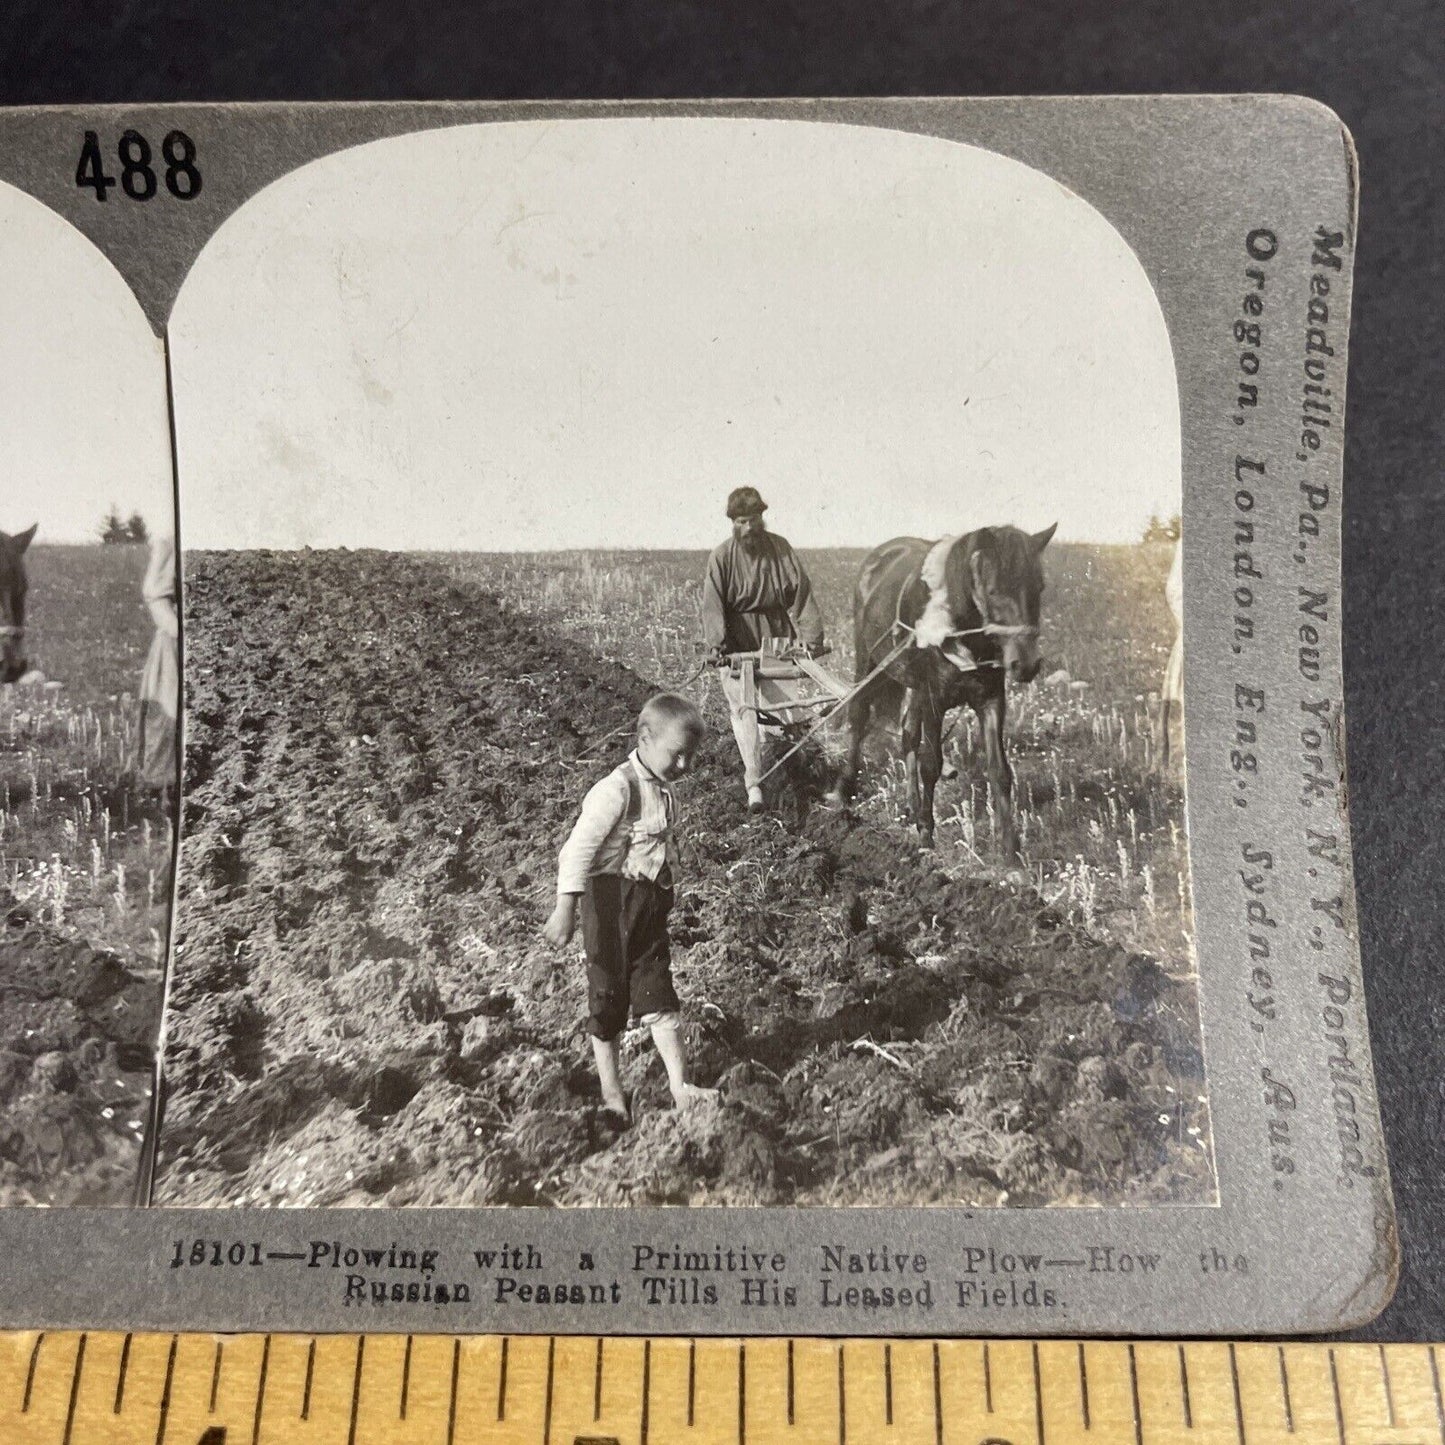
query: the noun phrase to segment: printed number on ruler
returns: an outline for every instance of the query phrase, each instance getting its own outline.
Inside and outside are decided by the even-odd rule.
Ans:
[[[97,201],[107,202],[109,191],[118,184],[123,194],[131,200],[143,202],[153,199],[163,186],[170,196],[183,201],[194,199],[202,191],[202,177],[197,161],[197,147],[187,132],[177,129],[167,132],[160,143],[161,170],[158,178],[151,141],[137,130],[127,129],[121,133],[114,147],[120,178],[108,173],[99,133],[92,130],[85,131],[75,176],[76,187],[92,189]]]

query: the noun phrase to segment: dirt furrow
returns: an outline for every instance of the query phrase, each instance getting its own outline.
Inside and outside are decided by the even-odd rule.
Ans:
[[[1213,1196],[1195,997],[1149,958],[1082,934],[1026,887],[950,871],[897,831],[814,808],[804,819],[749,819],[741,807],[731,737],[711,739],[696,775],[682,786],[684,871],[674,920],[675,964],[698,1081],[722,1087],[720,1106],[674,1114],[653,1051],[637,1038],[624,1049],[637,1122],[621,1133],[599,1116],[584,1035],[585,979],[580,957],[555,955],[538,938],[558,848],[586,788],[626,750],[625,734],[650,685],[416,556],[348,552],[193,554],[187,558],[188,734],[177,957],[159,1200],[179,1204],[1204,1202]]]

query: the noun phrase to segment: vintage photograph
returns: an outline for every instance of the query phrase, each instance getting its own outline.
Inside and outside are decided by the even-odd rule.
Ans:
[[[79,231],[22,192],[0,184],[0,376],[0,430],[5,458],[0,494],[0,1205],[130,1205],[148,1197],[153,1087],[167,945],[177,788],[179,683],[174,505],[163,353],[123,278]]]
[[[1150,277],[1109,220],[1046,173],[985,149],[895,131],[793,121],[666,117],[467,125],[375,142],[306,165],[260,192],[218,228],[183,284],[169,322],[186,642],[181,837],[154,1202],[190,1206],[744,1205],[1209,1206],[1216,1198],[1183,800],[1180,400],[1169,336]]]

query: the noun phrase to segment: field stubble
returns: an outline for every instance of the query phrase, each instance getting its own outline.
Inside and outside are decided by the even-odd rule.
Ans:
[[[961,730],[960,781],[941,790],[940,851],[920,855],[896,819],[897,769],[879,763],[859,815],[747,816],[731,736],[710,678],[690,683],[715,726],[696,773],[683,786],[683,873],[672,934],[695,1079],[722,1088],[722,1104],[674,1114],[651,1045],[632,1032],[623,1047],[637,1122],[620,1134],[599,1111],[584,1035],[586,977],[576,954],[555,955],[539,939],[559,847],[588,785],[626,751],[632,719],[648,692],[695,672],[699,556],[407,556],[380,553],[192,554],[187,557],[188,737],[182,864],[160,1201],[174,1204],[1000,1203],[1209,1202],[1213,1186],[1177,781],[1156,776],[1148,700],[1168,648],[1162,558],[1142,548],[1053,550],[1045,652],[1074,682],[1019,695],[1012,743],[1034,883],[1010,880],[992,857],[987,806]],[[845,669],[848,593],[856,556],[835,552],[807,558]]]
[[[170,886],[171,824],[161,808],[125,775],[138,721],[134,694],[152,627],[140,599],[146,552],[141,547],[36,546],[29,552],[28,651],[35,673],[23,686],[0,687],[0,921],[0,1203],[89,1204],[130,1203],[148,1106],[151,1069],[159,1018]]]
[[[1016,804],[1025,855],[1036,885],[1071,921],[1165,960],[1180,977],[1194,973],[1181,773],[1162,768],[1157,697],[1174,631],[1162,591],[1171,558],[1170,546],[1099,546],[1061,543],[1048,548],[1042,638],[1044,681],[1010,692],[1007,745],[1016,777]],[[490,588],[528,611],[553,617],[569,635],[663,686],[680,681],[720,736],[729,729],[726,709],[710,669],[698,677],[702,554],[592,552],[560,554],[455,555],[447,559],[457,575]],[[996,873],[995,818],[983,774],[981,741],[973,715],[966,709],[953,713],[944,755],[958,777],[939,786],[938,844],[949,865]],[[829,668],[847,682],[854,676],[851,594],[863,551],[802,552],[825,620]],[[903,817],[904,775],[895,726],[872,748],[871,765],[861,782],[860,808],[879,822]],[[842,715],[818,739],[830,765],[841,763],[846,732]]]

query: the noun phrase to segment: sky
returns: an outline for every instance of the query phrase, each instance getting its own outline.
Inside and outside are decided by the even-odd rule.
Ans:
[[[16,188],[0,183],[0,432],[0,529],[13,534],[37,522],[37,543],[92,541],[112,503],[126,516],[140,510],[152,527],[173,525],[173,497],[163,352],[126,283],[96,248],[69,223]]]
[[[510,550],[592,547],[706,547],[724,536],[727,491],[751,483],[770,502],[769,523],[800,546],[869,545],[900,532],[935,537],[1004,521],[1078,540],[1136,540],[1150,516],[1179,510],[1179,402],[1169,340],[1153,290],[1129,247],[1098,212],[1041,172],[977,148],[889,131],[786,121],[620,118],[459,127],[373,143],[314,163],[272,184],[220,228],[185,281],[170,321],[184,546],[190,547],[325,546]]]

